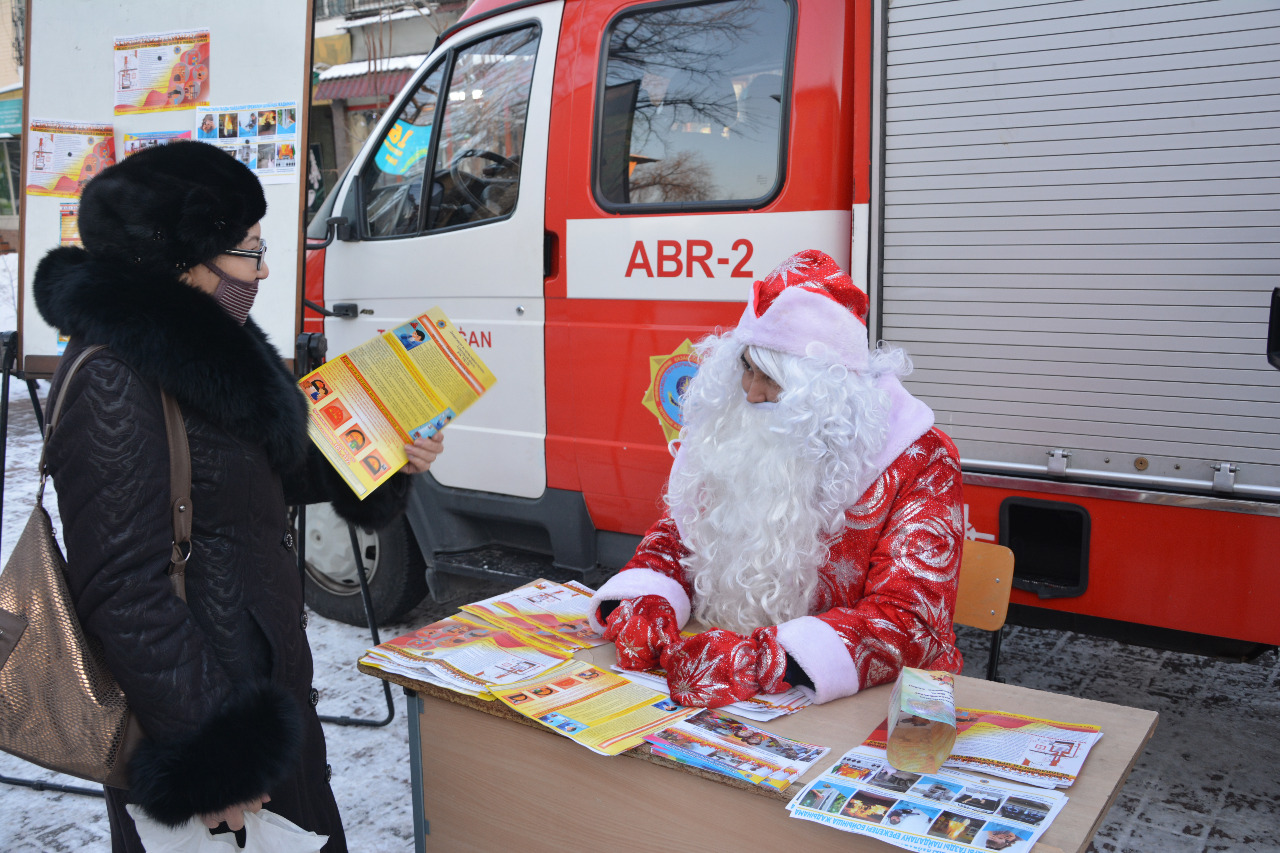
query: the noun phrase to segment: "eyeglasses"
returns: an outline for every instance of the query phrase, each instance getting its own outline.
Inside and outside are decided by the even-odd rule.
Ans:
[[[224,251],[224,254],[240,257],[256,258],[256,270],[261,270],[264,259],[268,247],[266,240],[260,240],[259,248],[255,250],[235,249],[228,249]]]

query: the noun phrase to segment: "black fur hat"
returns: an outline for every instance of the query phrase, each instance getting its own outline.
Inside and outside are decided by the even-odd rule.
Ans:
[[[85,188],[80,201],[79,228],[84,248],[97,258],[138,268],[140,272],[176,275],[241,244],[252,225],[262,219],[267,207],[261,184],[252,171],[233,156],[210,144],[192,141],[177,141],[143,150],[102,171]]]

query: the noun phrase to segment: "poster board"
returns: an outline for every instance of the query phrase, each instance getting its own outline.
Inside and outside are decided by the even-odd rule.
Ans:
[[[21,368],[29,378],[51,376],[65,343],[37,312],[31,293],[35,269],[43,255],[68,238],[68,210],[76,201],[77,177],[86,178],[106,151],[107,136],[79,132],[83,126],[109,126],[114,158],[170,133],[190,131],[191,138],[199,138],[199,119],[212,112],[221,120],[234,111],[243,141],[225,136],[210,140],[225,147],[243,143],[255,155],[270,148],[259,171],[268,205],[261,232],[270,246],[270,275],[260,289],[251,314],[283,356],[292,357],[295,337],[301,328],[303,214],[307,115],[310,94],[313,0],[224,0],[215,4],[182,4],[161,0],[131,0],[127,3],[89,3],[84,0],[29,0],[27,18],[23,130],[23,202],[21,206],[18,316]],[[177,105],[165,99],[166,90],[186,87]],[[279,160],[292,149],[296,166],[291,170]],[[288,134],[297,148],[279,146]],[[217,110],[235,105],[254,109]],[[279,126],[291,117],[292,129]],[[183,80],[172,82],[181,67]]]

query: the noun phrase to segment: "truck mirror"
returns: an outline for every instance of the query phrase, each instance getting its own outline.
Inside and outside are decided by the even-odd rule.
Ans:
[[[330,234],[329,240],[335,238],[344,242],[351,241],[355,239],[348,216],[337,216],[326,219],[326,224]]]

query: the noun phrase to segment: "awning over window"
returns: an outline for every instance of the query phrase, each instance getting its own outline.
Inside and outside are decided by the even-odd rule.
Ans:
[[[394,96],[426,58],[425,54],[381,58],[375,64],[366,60],[344,63],[321,71],[313,97],[315,101],[345,100]]]
[[[320,81],[312,98],[317,101],[344,100],[396,95],[411,75],[412,70],[387,72]]]

